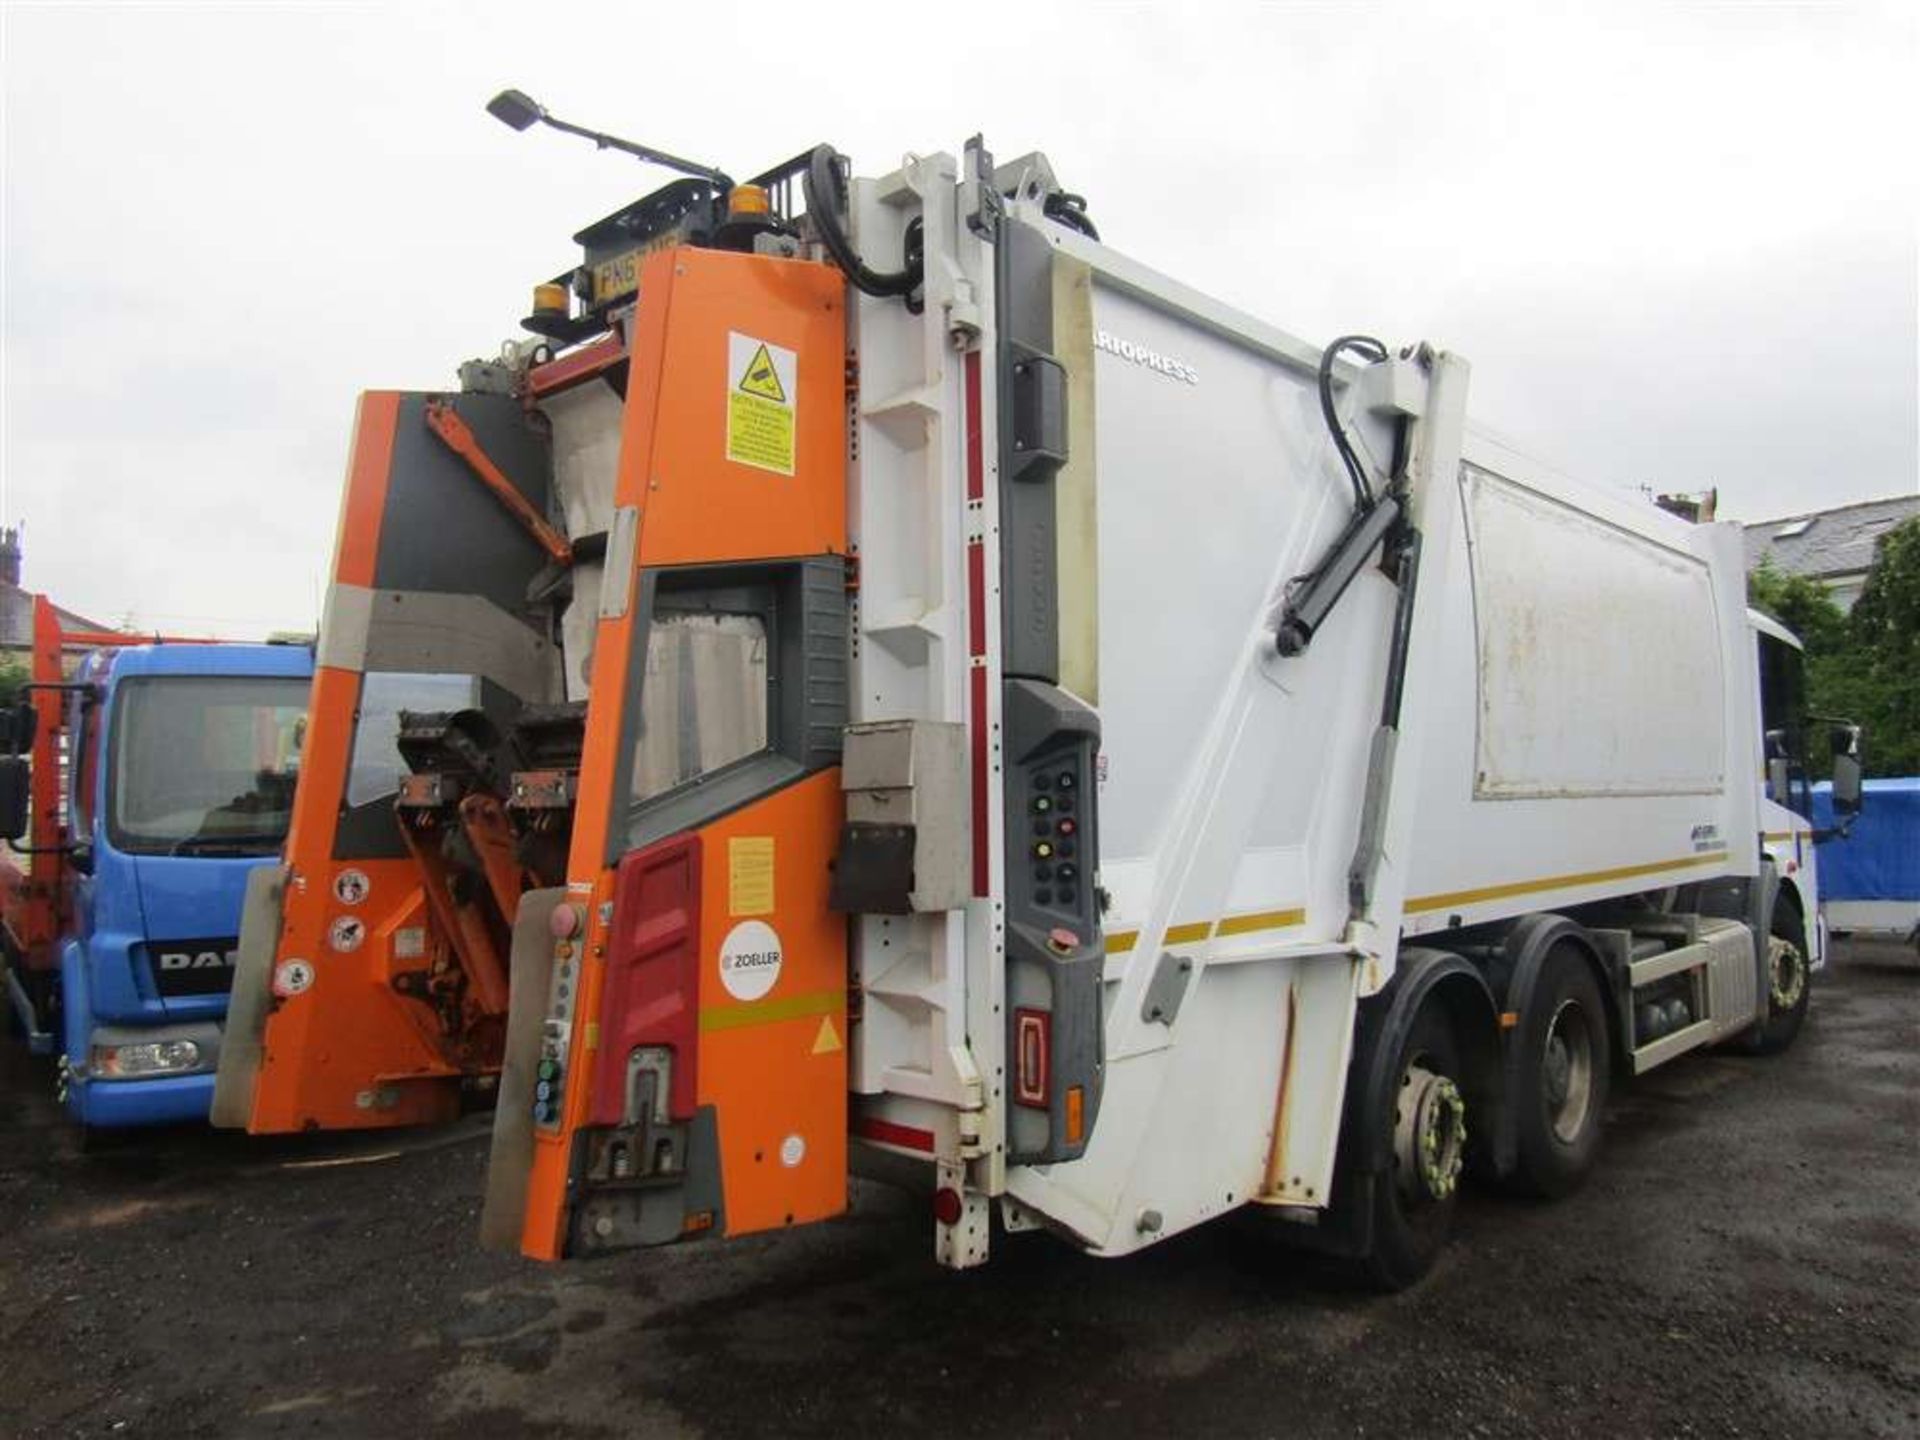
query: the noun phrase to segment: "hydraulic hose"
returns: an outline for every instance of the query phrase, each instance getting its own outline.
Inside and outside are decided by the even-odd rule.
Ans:
[[[839,154],[829,145],[822,144],[812,151],[804,177],[804,190],[807,213],[820,240],[853,285],[864,293],[878,297],[906,297],[922,285],[924,264],[915,261],[896,272],[877,272],[869,268],[852,246],[840,218],[841,190],[838,170]]]
[[[1365,511],[1373,505],[1375,497],[1337,414],[1332,392],[1332,374],[1336,359],[1343,350],[1352,350],[1376,362],[1388,359],[1387,348],[1377,339],[1361,335],[1346,335],[1334,340],[1323,352],[1318,371],[1318,391],[1323,416],[1351,482],[1354,493],[1356,510]]]

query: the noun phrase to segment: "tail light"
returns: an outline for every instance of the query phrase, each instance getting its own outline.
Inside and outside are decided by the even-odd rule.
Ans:
[[[1051,1016],[1047,1011],[1022,1008],[1015,1012],[1015,1101],[1021,1105],[1044,1109],[1050,1105]]]

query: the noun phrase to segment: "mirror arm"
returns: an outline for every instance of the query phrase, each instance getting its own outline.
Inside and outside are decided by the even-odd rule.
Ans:
[[[11,839],[5,839],[6,847],[13,853],[28,856],[48,854],[69,855],[88,849],[86,844],[78,842],[71,842],[50,846],[36,846],[21,844]]]

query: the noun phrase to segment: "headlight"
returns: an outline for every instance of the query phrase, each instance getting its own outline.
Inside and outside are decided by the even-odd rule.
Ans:
[[[202,1061],[199,1044],[189,1040],[173,1040],[94,1048],[92,1068],[95,1075],[102,1078],[131,1078],[185,1072],[197,1069]]]

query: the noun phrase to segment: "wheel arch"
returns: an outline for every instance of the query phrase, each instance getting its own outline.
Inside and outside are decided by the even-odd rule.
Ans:
[[[1815,907],[1809,904],[1803,890],[1800,875],[1781,875],[1773,901],[1774,908],[1784,903],[1792,910],[1799,929],[1799,940],[1802,952],[1810,967],[1817,954],[1812,946],[1811,920]],[[1770,926],[1772,919],[1772,907],[1766,915]]]
[[[1415,947],[1401,949],[1394,977],[1381,992],[1361,1002],[1347,1077],[1337,1159],[1328,1214],[1323,1225],[1291,1237],[1296,1245],[1350,1258],[1371,1255],[1375,1245],[1374,1196],[1377,1185],[1390,1182],[1393,1127],[1377,1128],[1371,1118],[1388,1112],[1387,1095],[1399,1078],[1392,1073],[1398,1050],[1430,1000],[1446,1007],[1460,1049],[1463,1091],[1468,1103],[1468,1160],[1476,1165],[1475,1148],[1503,1126],[1474,1120],[1477,1105],[1502,1106],[1498,1012],[1484,976],[1469,961],[1452,952]]]
[[[1414,948],[1401,950],[1393,983],[1362,1006],[1343,1127],[1350,1144],[1342,1148],[1364,1174],[1377,1175],[1388,1169],[1392,1142],[1391,1132],[1370,1133],[1370,1117],[1384,1113],[1386,1097],[1399,1078],[1390,1072],[1401,1043],[1430,1000],[1445,1008],[1459,1049],[1469,1116],[1484,1117],[1469,1128],[1469,1156],[1509,1127],[1502,1117],[1505,1107],[1498,1009],[1483,973],[1460,955],[1438,949]],[[1482,1163],[1495,1157],[1490,1153],[1477,1157]]]
[[[1617,1062],[1630,1067],[1627,1007],[1631,1000],[1627,975],[1611,964],[1588,928],[1570,917],[1549,911],[1524,916],[1507,935],[1501,949],[1505,983],[1495,988],[1501,1007],[1502,1037],[1519,1024],[1548,957],[1560,944],[1569,944],[1582,957],[1602,995],[1610,1051]],[[1507,1046],[1502,1066],[1506,1084],[1514,1084],[1519,1057],[1516,1047]]]

